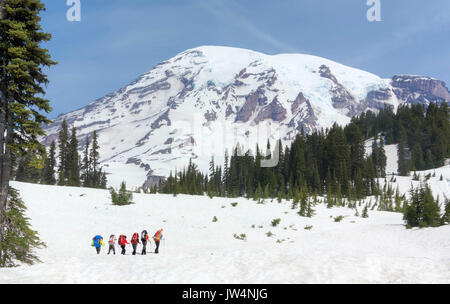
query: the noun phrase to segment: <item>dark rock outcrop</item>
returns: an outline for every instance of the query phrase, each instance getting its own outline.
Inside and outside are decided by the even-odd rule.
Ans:
[[[212,110],[208,110],[205,114],[205,119],[209,122],[217,120],[217,114],[216,112]]]
[[[248,122],[250,118],[255,111],[258,106],[265,105],[267,101],[267,97],[265,96],[265,92],[263,88],[259,87],[258,89],[246,97],[246,100],[244,104],[237,114],[236,117],[235,122]]]
[[[391,86],[394,87],[394,92],[397,97],[398,98],[407,102],[408,103],[416,103],[441,102],[450,102],[450,93],[444,82],[428,77],[400,75],[402,76],[397,75],[392,78]]]
[[[154,129],[159,129],[164,123],[165,122],[169,127],[171,124],[171,120],[170,120],[168,115],[170,111],[171,110],[167,110],[166,112],[159,117],[156,121],[151,124],[151,128]]]
[[[299,133],[302,129],[306,132],[311,132],[318,126],[317,120],[318,120],[315,114],[311,104],[309,100],[304,96],[302,92],[300,92],[297,97],[294,101],[291,107],[291,111],[294,116],[289,123],[288,126],[295,129]]]
[[[319,70],[320,76],[324,78],[330,79],[333,83],[332,89],[331,90],[333,97],[332,96],[333,107],[340,109],[341,108],[349,108],[350,111],[354,107],[355,101],[354,97],[352,96],[342,84],[340,84],[336,78],[331,72],[330,68],[324,65],[322,65]]]
[[[280,122],[284,120],[286,118],[287,112],[285,108],[281,105],[276,96],[271,103],[263,108],[258,114],[254,121],[258,123],[267,119],[271,119],[274,121]]]

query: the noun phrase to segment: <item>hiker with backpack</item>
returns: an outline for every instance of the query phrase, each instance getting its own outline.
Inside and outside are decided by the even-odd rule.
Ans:
[[[157,231],[153,237],[153,241],[154,240],[156,246],[155,250],[155,254],[158,254],[159,252],[159,248],[160,242],[163,237],[162,233],[163,231],[162,227],[161,229]]]
[[[137,232],[133,234],[131,241],[133,249],[132,255],[136,255],[136,253],[137,245],[140,244],[139,239],[139,235]]]
[[[100,254],[101,248],[103,245],[103,237],[99,235],[97,235],[93,237],[91,246],[95,247],[97,254]]]
[[[112,250],[114,255],[116,254],[115,249],[115,241],[116,243],[115,235],[111,235],[109,241],[108,240],[109,245],[108,256]]]
[[[148,241],[149,243],[149,238],[148,234],[146,230],[143,230],[141,234],[141,241],[143,246],[141,255],[146,255],[146,247]]]
[[[124,255],[125,255],[126,251],[125,245],[130,244],[127,240],[125,235],[120,235],[118,241],[119,247],[120,245],[122,249],[121,254]]]

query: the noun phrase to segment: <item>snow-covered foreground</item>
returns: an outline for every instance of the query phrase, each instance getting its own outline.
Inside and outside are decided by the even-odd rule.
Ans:
[[[164,195],[134,194],[135,205],[120,207],[112,206],[108,191],[100,190],[13,183],[14,187],[18,188],[29,209],[27,214],[32,220],[32,224],[49,247],[37,251],[43,263],[32,266],[23,266],[12,269],[0,269],[0,283],[450,283],[450,226],[435,228],[406,230],[400,213],[370,211],[368,220],[354,216],[354,210],[343,208],[328,209],[323,205],[316,206],[316,215],[312,218],[303,218],[290,208],[290,203],[273,201],[261,204],[241,198],[237,199],[214,198],[180,195],[176,197]],[[152,254],[132,256],[128,247],[126,256],[106,254],[107,248],[103,248],[100,255],[96,255],[94,248],[90,246],[92,237],[99,233],[107,240],[110,234],[125,234],[130,238],[133,232],[140,232],[146,228],[152,235],[158,228],[163,228],[166,241],[162,242],[159,255]],[[234,234],[246,234],[246,241],[235,239]],[[271,221],[279,217],[281,221],[277,227],[271,226]],[[340,222],[336,222],[331,218],[340,215],[347,216]],[[313,226],[311,230],[304,229],[308,224]],[[273,233],[272,238],[265,235],[269,231]],[[234,201],[238,203],[236,207],[231,206]],[[219,221],[211,221],[215,215]],[[150,247],[152,253],[154,248],[153,242]]]

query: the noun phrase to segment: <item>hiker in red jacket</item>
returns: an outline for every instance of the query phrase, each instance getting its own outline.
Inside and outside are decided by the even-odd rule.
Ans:
[[[140,244],[139,238],[139,234],[137,232],[133,234],[131,241],[133,249],[132,255],[136,255],[136,253],[137,245]]]
[[[127,245],[125,244],[130,244],[127,240],[125,235],[120,235],[118,241],[119,247],[120,245],[122,249],[121,254],[124,255],[125,255],[126,251],[125,246]]]

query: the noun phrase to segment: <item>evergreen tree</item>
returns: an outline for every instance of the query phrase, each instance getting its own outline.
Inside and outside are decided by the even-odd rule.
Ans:
[[[16,261],[28,264],[33,264],[39,261],[38,257],[32,252],[36,248],[45,247],[45,243],[41,242],[36,231],[33,231],[30,227],[29,219],[25,217],[26,208],[24,203],[21,199],[17,190],[10,188],[9,190],[8,205],[5,216],[6,224],[7,222],[6,228],[2,235],[2,240],[0,243],[0,267],[12,267],[16,266]]]
[[[30,158],[29,160],[29,154],[27,154],[24,156],[19,158],[18,163],[17,169],[15,175],[15,180],[21,182],[28,182],[29,179],[28,172]]]
[[[76,135],[76,129],[72,128],[71,138],[67,148],[67,162],[68,178],[67,185],[72,186],[76,186],[76,187],[80,186],[80,167],[79,162],[78,145],[78,141]]]
[[[398,148],[398,171],[399,175],[404,176],[405,176],[409,175],[410,169],[407,146],[406,130],[402,127],[400,129],[400,136]]]
[[[411,158],[412,168],[414,170],[423,170],[425,169],[425,165],[424,158],[421,146],[418,142],[416,142],[413,147],[411,154]]]
[[[363,210],[362,214],[362,218],[367,218],[369,217],[368,210],[368,205],[366,204]]]
[[[132,192],[127,190],[125,181],[124,180],[121,184],[118,194],[112,187],[110,190],[111,198],[114,205],[121,206],[132,204],[133,195]]]
[[[8,197],[12,196],[9,184],[14,159],[24,151],[34,151],[32,164],[43,162],[42,158],[45,150],[38,141],[38,137],[44,135],[41,124],[50,122],[45,115],[51,110],[48,100],[41,97],[45,94],[44,88],[48,81],[46,76],[43,72],[44,68],[56,64],[50,58],[48,50],[41,48],[40,44],[51,39],[50,35],[41,31],[40,20],[40,12],[45,9],[43,4],[38,0],[0,0],[0,9],[1,13],[0,24],[0,78],[0,244],[4,244],[8,229],[12,229],[22,217],[8,217],[9,203]],[[3,251],[0,260],[10,259],[11,252]],[[26,246],[32,247],[36,244],[26,238],[24,242]],[[15,255],[15,258],[27,260],[23,255]],[[28,222],[23,225],[28,227]]]
[[[222,181],[225,194],[225,196],[228,196],[229,186],[230,180],[229,161],[229,157],[227,149],[225,152],[224,163],[223,177],[223,181]]]
[[[450,224],[450,199],[446,199],[445,204],[445,208],[444,213],[442,217],[441,223],[442,225],[449,224]]]
[[[69,167],[68,160],[68,145],[69,137],[68,128],[65,118],[62,123],[60,132],[59,133],[58,143],[59,151],[59,156],[58,179],[58,185],[66,185],[69,176],[69,172],[68,167]]]
[[[434,227],[438,226],[441,222],[440,213],[440,209],[438,201],[434,199],[431,190],[428,185],[422,185],[416,189],[412,188],[410,192],[410,203],[405,204],[404,210],[404,219],[406,222],[408,227]]]
[[[97,133],[95,130],[93,133],[92,144],[89,156],[91,168],[91,179],[91,183],[92,187],[97,188],[100,183],[99,166],[99,147],[100,149],[98,142]]]
[[[377,176],[381,177],[385,177],[386,175],[386,171],[387,159],[384,146],[384,139],[380,137],[380,141],[378,147],[377,145],[378,165],[378,169]]]
[[[84,147],[84,151],[81,168],[81,173],[82,185],[85,187],[92,187],[91,168],[91,164],[89,156],[89,138],[87,135]]]
[[[101,175],[101,179],[100,188],[105,189],[107,188],[107,179],[106,172],[103,172]]]
[[[56,182],[55,176],[56,158],[56,146],[54,141],[53,140],[50,146],[49,151],[49,152],[45,161],[45,165],[43,170],[42,179],[42,183],[45,184],[50,185],[54,185]]]

